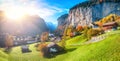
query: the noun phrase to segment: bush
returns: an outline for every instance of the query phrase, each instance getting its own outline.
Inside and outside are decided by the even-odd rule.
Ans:
[[[48,45],[45,43],[40,43],[37,48],[37,51],[40,51]]]

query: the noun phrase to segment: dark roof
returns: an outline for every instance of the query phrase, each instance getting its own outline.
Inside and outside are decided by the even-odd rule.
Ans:
[[[117,23],[115,22],[111,22],[103,24],[103,26],[113,25]]]
[[[120,16],[119,18],[116,19],[119,20],[120,20]]]

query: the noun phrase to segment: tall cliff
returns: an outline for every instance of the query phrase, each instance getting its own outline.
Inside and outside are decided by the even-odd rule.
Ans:
[[[79,24],[83,26],[86,25],[90,26],[91,23],[104,17],[110,14],[113,14],[120,15],[120,0],[91,0],[81,3],[78,4],[70,9],[67,23],[70,25],[70,24],[74,26],[77,26]]]
[[[58,35],[62,35],[66,26],[68,19],[68,14],[63,14],[65,15],[62,15],[57,19],[58,23],[57,29],[56,32],[57,30],[56,34]]]
[[[63,14],[65,15],[61,15],[57,20],[58,22],[58,26],[63,25],[65,25],[68,17],[68,14]]]

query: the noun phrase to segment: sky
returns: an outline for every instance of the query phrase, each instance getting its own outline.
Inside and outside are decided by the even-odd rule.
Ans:
[[[68,13],[70,8],[77,4],[81,2],[83,2],[86,0],[0,0],[0,9],[4,11],[4,10],[9,12],[13,10],[13,12],[18,13],[20,14],[21,12],[20,13],[21,10],[19,9],[23,9],[25,13],[26,12],[27,12],[31,14],[36,14],[43,18],[46,22],[52,22],[52,23],[57,25],[57,18],[64,14]],[[17,12],[15,12],[16,9]]]

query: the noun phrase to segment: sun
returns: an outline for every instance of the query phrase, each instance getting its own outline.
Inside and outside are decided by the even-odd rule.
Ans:
[[[31,15],[35,15],[37,11],[33,8],[23,7],[12,7],[10,8],[5,10],[6,19],[7,18],[13,20],[17,20],[21,19],[27,14]]]
[[[6,18],[10,19],[15,20],[22,18],[24,15],[25,14],[20,11],[14,10],[12,11],[8,12],[10,11],[5,12],[6,14],[5,13],[6,17]]]
[[[6,19],[7,18],[12,20],[16,20],[22,18],[25,14],[25,13],[24,9],[13,7],[15,8],[11,8],[7,10],[5,10]]]

